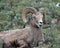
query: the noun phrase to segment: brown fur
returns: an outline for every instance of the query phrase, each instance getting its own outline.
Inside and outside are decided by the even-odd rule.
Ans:
[[[27,42],[30,42],[32,38],[31,38],[32,35],[31,34],[30,28],[24,28],[24,29],[16,29],[16,30],[10,30],[8,31],[9,33],[5,34],[4,36],[2,36],[2,39],[4,42],[5,43],[5,46],[7,44],[8,46],[11,46],[11,43],[14,44],[15,40],[17,40],[17,42],[15,44],[17,43],[17,44],[20,44],[20,45],[23,44],[23,46],[20,46],[20,47],[23,47],[26,46],[26,43],[23,41],[26,40]],[[10,32],[9,31],[10,31]],[[12,32],[11,31],[12,31]],[[11,33],[10,33],[11,32]],[[30,36],[30,37],[29,36]],[[28,37],[29,37],[29,38]]]
[[[44,42],[44,37],[42,32],[42,26],[39,27],[37,25],[39,20],[43,18],[43,14],[39,12],[37,12],[35,13],[34,11],[33,15],[30,18],[29,20],[29,25],[31,26],[23,29],[10,30],[5,32],[10,32],[6,34],[0,38],[3,40],[4,43],[5,43],[5,47],[6,45],[11,47],[20,47],[20,48],[24,48],[24,47],[27,48],[28,47],[36,46],[40,44],[40,42]],[[25,11],[26,14],[25,15],[29,12],[31,12],[31,11],[29,11],[29,9],[28,9],[28,12],[27,11]],[[24,21],[24,18],[23,18],[23,21]],[[33,9],[31,9],[33,11]],[[17,44],[19,44],[17,45]],[[23,14],[24,14],[24,13]],[[17,45],[17,46],[16,45]],[[19,46],[18,46],[19,45]]]

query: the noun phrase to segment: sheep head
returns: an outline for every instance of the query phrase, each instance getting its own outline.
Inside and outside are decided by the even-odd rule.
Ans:
[[[29,7],[25,9],[24,9],[22,13],[22,18],[24,22],[24,23],[29,22],[33,25],[31,26],[41,27],[43,24],[43,18],[46,17],[42,14],[44,13],[38,12],[37,11],[35,8]],[[32,13],[32,17],[31,15],[28,21],[26,18],[26,14],[29,14],[27,13]]]

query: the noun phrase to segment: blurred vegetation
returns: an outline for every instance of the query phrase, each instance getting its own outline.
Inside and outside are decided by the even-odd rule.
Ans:
[[[44,7],[46,10],[46,15],[47,13],[46,18],[48,22],[49,23],[50,23],[52,18],[60,18],[60,10],[59,12],[60,8],[60,7],[56,7],[56,5],[59,1],[60,3],[60,0],[27,0],[29,1],[25,0],[0,0],[0,31],[7,30],[11,29],[22,28],[23,24],[23,22],[21,18],[22,10],[27,7],[33,7],[37,9],[37,10],[42,7]]]
[[[51,20],[54,18],[60,18],[60,7],[57,7],[56,4],[60,2],[60,0],[27,0],[29,1],[25,0],[0,0],[0,31],[3,31],[12,29],[23,28],[23,22],[21,17],[22,11],[24,8],[29,7],[33,7],[37,9],[37,10],[42,7],[44,7],[46,10],[46,17],[48,24],[45,24],[43,27],[43,31],[46,37],[46,40],[48,40],[48,43],[49,47],[48,48],[60,48],[60,40],[59,42],[60,38],[59,35],[60,37],[60,23],[54,25],[57,25],[55,26],[56,27],[52,26],[53,27],[55,28],[53,29],[51,29],[51,25]],[[52,46],[53,47],[51,47],[51,46]]]

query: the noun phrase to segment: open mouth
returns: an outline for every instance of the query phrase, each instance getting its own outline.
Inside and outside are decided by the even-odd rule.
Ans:
[[[43,25],[38,25],[41,26]]]
[[[40,22],[38,24],[39,27],[43,26],[43,24],[44,23]]]
[[[39,24],[41,25],[37,25],[39,29],[43,24]]]
[[[34,26],[37,28],[39,28],[44,24],[38,24]]]
[[[44,25],[42,24],[37,25],[40,27]]]

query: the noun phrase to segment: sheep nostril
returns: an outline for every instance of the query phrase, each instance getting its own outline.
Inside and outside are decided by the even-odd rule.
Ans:
[[[40,22],[40,24],[43,24],[43,22]]]

